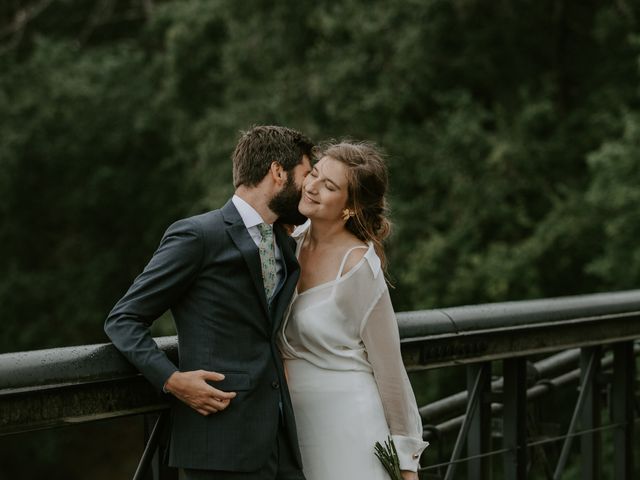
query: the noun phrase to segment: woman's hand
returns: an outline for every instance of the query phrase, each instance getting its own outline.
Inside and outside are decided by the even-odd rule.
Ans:
[[[418,480],[418,476],[417,472],[410,471],[406,470],[402,470],[401,473],[403,480]]]

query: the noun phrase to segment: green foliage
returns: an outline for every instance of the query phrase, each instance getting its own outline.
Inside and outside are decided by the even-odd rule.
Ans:
[[[640,7],[546,2],[375,2],[243,1],[161,1],[145,13],[137,2],[119,2],[110,12],[73,0],[49,8],[30,24],[18,46],[2,50],[0,90],[0,210],[3,220],[0,238],[8,253],[0,275],[0,314],[9,319],[0,351],[96,341],[101,338],[100,325],[108,310],[144,264],[165,228],[174,218],[220,206],[232,192],[229,159],[239,130],[261,123],[279,123],[301,129],[317,139],[348,136],[376,141],[387,151],[391,177],[390,207],[396,231],[389,245],[394,302],[399,310],[592,292],[637,286],[640,254],[634,242],[640,227],[634,207],[638,194],[638,31]]]
[[[88,2],[84,1],[38,2],[11,2],[0,13],[0,240],[4,250],[0,270],[1,352],[105,341],[101,326],[106,314],[148,260],[165,228],[177,218],[220,206],[232,192],[230,158],[239,131],[260,123],[282,124],[302,130],[317,140],[344,137],[375,141],[387,151],[391,182],[390,208],[396,231],[388,244],[395,309],[404,310],[635,288],[640,280],[640,217],[637,206],[640,199],[639,3],[635,2],[594,2],[429,0],[425,1],[188,0]],[[436,378],[417,387],[419,398],[430,399],[461,388],[455,377]],[[43,465],[56,463],[46,448],[38,450]],[[168,333],[169,318],[165,315],[158,333]]]
[[[589,155],[588,160],[592,178],[586,197],[587,204],[594,216],[600,220],[603,230],[602,252],[588,266],[589,270],[615,289],[627,289],[636,287],[640,281],[640,247],[637,240],[640,234],[640,212],[638,208],[640,201],[640,114],[635,112],[624,116],[624,131],[621,138],[604,142],[599,149]]]
[[[171,137],[165,134],[170,121],[152,97],[155,86],[154,72],[147,69],[143,53],[126,44],[92,50],[91,55],[85,55],[70,43],[36,39],[29,61],[17,64],[2,77],[1,84],[0,152],[2,175],[0,243],[8,250],[0,279],[0,310],[6,321],[0,351],[100,341],[105,338],[99,328],[100,320],[150,255],[169,219],[180,217],[192,193],[185,188],[184,165],[174,158]]]

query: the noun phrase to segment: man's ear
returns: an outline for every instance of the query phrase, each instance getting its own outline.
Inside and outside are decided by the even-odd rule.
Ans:
[[[287,178],[287,174],[281,164],[277,161],[273,161],[270,166],[270,170],[269,171],[274,181],[278,185],[285,185]]]

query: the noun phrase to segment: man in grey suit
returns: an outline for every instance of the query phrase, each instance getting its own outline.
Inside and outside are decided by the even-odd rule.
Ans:
[[[304,480],[296,433],[296,428],[282,364],[275,342],[276,334],[299,277],[293,242],[281,224],[300,224],[303,220],[297,209],[303,179],[310,172],[313,144],[298,131],[276,126],[258,126],[242,134],[233,155],[233,167],[235,194],[221,209],[178,221],[169,227],[149,263],[108,316],[104,328],[113,343],[157,389],[177,398],[172,407],[172,426],[169,465],[181,468],[186,479],[245,480]],[[172,311],[178,335],[179,368],[174,365],[153,341],[149,330],[151,323],[168,309]]]

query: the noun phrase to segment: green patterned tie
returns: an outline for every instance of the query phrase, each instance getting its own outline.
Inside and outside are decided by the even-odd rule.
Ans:
[[[277,277],[277,273],[274,244],[273,231],[272,226],[262,223],[257,226],[261,235],[261,239],[258,246],[260,256],[263,281],[267,299],[270,299],[274,292],[276,287]]]

